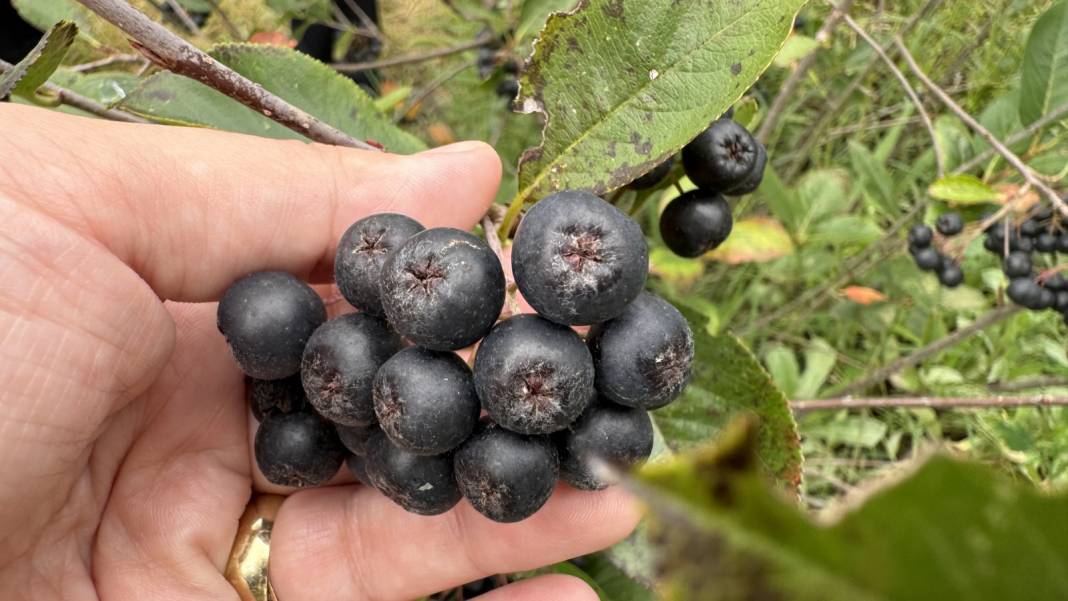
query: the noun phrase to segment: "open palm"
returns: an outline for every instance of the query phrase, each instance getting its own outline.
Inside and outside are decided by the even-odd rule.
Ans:
[[[334,242],[349,223],[366,214],[388,210],[407,213],[429,226],[471,227],[493,199],[501,167],[491,148],[473,142],[408,157],[261,139],[203,130],[105,123],[27,107],[0,104],[0,436],[0,599],[202,600],[237,599],[222,573],[241,515],[252,491],[293,492],[268,485],[255,470],[249,443],[254,426],[244,404],[244,382],[215,327],[215,301],[234,278],[255,270],[282,269],[314,282],[329,279]],[[588,493],[562,488],[538,514],[520,524],[492,524],[464,503],[441,517],[411,516],[375,493],[340,480],[335,486],[292,493],[282,505],[272,539],[271,577],[280,600],[409,599],[493,573],[528,569],[601,548],[628,534],[638,517],[622,491]],[[575,578],[550,576],[515,584],[490,594],[495,599],[596,599],[591,589]]]

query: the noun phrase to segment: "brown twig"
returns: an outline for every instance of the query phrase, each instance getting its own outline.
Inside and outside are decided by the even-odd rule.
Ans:
[[[93,61],[71,66],[69,69],[76,72],[83,73],[117,64],[130,63],[140,63],[146,59],[143,56],[134,54],[117,54]]]
[[[51,83],[47,82],[40,87],[56,97],[60,103],[75,108],[79,109],[105,119],[131,123],[148,124],[152,122],[138,116],[118,110],[109,108],[91,99]],[[0,73],[3,73],[14,66],[0,58]]]
[[[504,267],[508,259],[505,255],[498,232],[498,228],[503,220],[504,214],[501,205],[494,204],[482,218],[480,223],[484,232],[485,240]],[[521,312],[514,288],[514,282],[510,278],[506,283],[506,306],[505,313],[502,317],[517,315]]]
[[[149,60],[173,72],[205,84],[285,126],[317,142],[377,151],[381,150],[347,134],[292,105],[226,66],[150,19],[122,0],[78,0],[85,6],[120,29],[134,40],[134,47],[147,56]]]
[[[945,168],[944,155],[932,122],[922,102],[905,76],[882,48],[857,22],[847,15],[843,13],[842,18],[848,26],[870,46],[883,61],[887,67],[902,86],[905,92],[916,108],[920,117],[930,136],[935,158],[937,175],[940,180],[945,174]]]
[[[1054,208],[1068,218],[1068,205],[1014,153],[999,141],[995,136],[959,105],[943,90],[924,73],[899,37],[895,37],[894,42],[903,58],[915,76],[952,112],[990,145],[999,154],[1020,173],[1023,178],[1047,198]]]
[[[781,87],[774,101],[756,134],[757,139],[765,144],[777,125],[793,95],[799,87],[808,71],[814,66],[819,52],[813,51],[803,58]],[[841,0],[827,17],[815,37],[818,42],[823,43],[828,39],[840,20],[851,7],[855,0]]]
[[[1068,115],[1068,101],[1052,109],[1045,115],[1028,126],[1006,137],[1004,141],[1005,146],[1010,146],[1027,139],[1034,135],[1047,126],[1063,119]],[[953,173],[964,173],[970,171],[991,158],[996,152],[995,148],[991,147],[980,153],[955,169]]]
[[[944,409],[949,408],[1000,408],[1030,406],[1068,406],[1068,397],[1045,395],[1035,396],[955,397],[880,397],[860,398],[848,397],[825,399],[790,401],[790,407],[796,413],[800,413],[821,410],[863,409],[879,408],[920,407]]]
[[[917,350],[906,356],[900,358],[881,368],[877,369],[868,376],[853,382],[838,391],[838,394],[848,396],[855,392],[866,389],[870,386],[880,383],[901,370],[911,367],[952,346],[964,339],[984,329],[1002,321],[1020,311],[1020,307],[1013,305],[1006,305],[988,312],[966,327],[957,330],[940,339]]]
[[[492,36],[482,36],[472,41],[450,47],[420,53],[405,55],[370,61],[354,63],[332,63],[331,67],[343,73],[351,73],[425,61],[450,55],[486,45],[492,41]]]

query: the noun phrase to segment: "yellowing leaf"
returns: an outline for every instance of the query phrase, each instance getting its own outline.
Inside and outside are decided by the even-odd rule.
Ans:
[[[720,261],[730,264],[738,264],[754,262],[764,262],[792,254],[794,250],[793,243],[789,235],[779,222],[767,217],[754,217],[735,222],[731,235],[720,247],[705,255],[706,258]]]
[[[854,285],[843,288],[840,292],[847,299],[855,303],[863,305],[869,305],[878,302],[885,301],[887,297],[879,291],[868,287]]]

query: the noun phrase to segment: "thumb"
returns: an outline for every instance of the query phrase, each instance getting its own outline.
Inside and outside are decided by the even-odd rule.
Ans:
[[[407,214],[428,226],[471,227],[492,203],[500,177],[501,165],[493,149],[480,142],[463,142],[408,157],[292,141],[272,140],[202,129],[110,123],[15,105],[0,107],[0,166],[0,192],[33,207],[102,244],[149,283],[161,298],[185,301],[215,300],[231,281],[252,270],[277,269],[316,279],[330,273],[337,238],[353,221],[373,212],[393,211]]]

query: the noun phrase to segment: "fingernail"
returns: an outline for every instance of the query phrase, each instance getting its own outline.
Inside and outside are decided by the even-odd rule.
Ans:
[[[485,143],[477,141],[463,141],[455,143],[437,147],[427,151],[422,154],[459,154],[472,152],[485,146]]]

